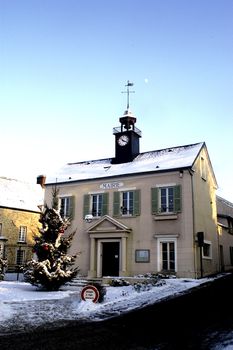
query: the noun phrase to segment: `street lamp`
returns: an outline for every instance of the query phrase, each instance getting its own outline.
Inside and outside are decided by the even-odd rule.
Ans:
[[[89,214],[85,215],[85,220],[87,223],[91,223],[93,219],[93,215],[92,214]]]

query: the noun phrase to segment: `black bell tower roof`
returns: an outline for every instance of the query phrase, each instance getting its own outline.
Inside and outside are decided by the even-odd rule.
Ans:
[[[135,130],[134,124],[135,124],[137,119],[136,118],[128,108],[124,113],[122,117],[119,118],[119,122],[121,123],[121,131],[123,131],[123,129],[126,129],[127,131],[131,129]]]

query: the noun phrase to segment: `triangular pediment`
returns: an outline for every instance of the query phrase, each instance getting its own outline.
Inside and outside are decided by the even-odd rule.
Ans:
[[[117,220],[107,215],[105,215],[100,219],[95,222],[87,231],[87,233],[98,233],[108,232],[113,233],[130,232],[131,230],[129,227],[123,224]]]

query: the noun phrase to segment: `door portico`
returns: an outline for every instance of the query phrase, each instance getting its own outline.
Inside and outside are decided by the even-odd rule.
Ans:
[[[106,215],[90,227],[87,232],[90,238],[90,259],[88,277],[101,277],[106,274],[114,276],[122,276],[127,275],[127,239],[131,231],[131,229],[114,219],[107,215]]]

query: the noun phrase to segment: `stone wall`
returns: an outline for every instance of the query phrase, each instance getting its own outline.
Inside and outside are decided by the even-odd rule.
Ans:
[[[32,248],[34,244],[34,235],[38,234],[38,230],[40,226],[39,220],[40,216],[39,211],[38,213],[20,210],[7,208],[0,208],[0,221],[2,229],[0,235],[0,242],[3,246],[4,254],[8,261],[9,268],[14,267],[16,263],[17,250],[20,249],[24,251],[25,257],[25,262],[31,259],[33,255]],[[20,226],[25,226],[27,229],[25,242],[19,244],[19,238]]]

